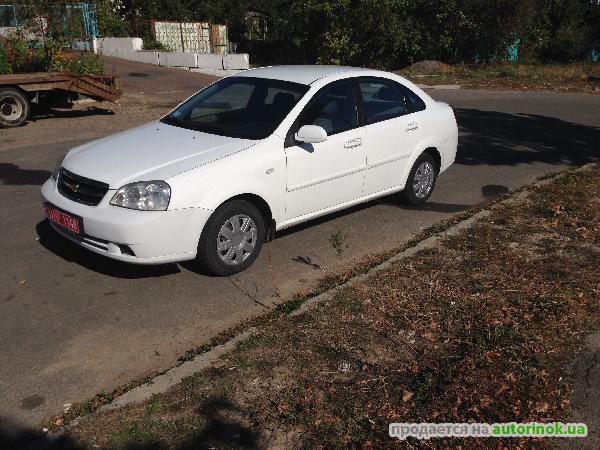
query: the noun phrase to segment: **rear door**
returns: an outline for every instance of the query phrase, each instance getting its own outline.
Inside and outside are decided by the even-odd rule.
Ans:
[[[364,172],[366,162],[363,143],[365,129],[359,126],[357,104],[354,86],[351,80],[340,80],[327,85],[314,95],[289,131],[286,141],[287,178],[286,195],[286,219],[291,219],[323,210],[352,200],[362,196]],[[318,125],[326,130],[328,137],[326,141],[314,144],[297,143],[292,137],[302,125]]]
[[[422,138],[421,110],[426,106],[410,97],[417,95],[392,80],[375,77],[357,78],[358,94],[366,133],[365,142],[365,150],[367,167],[364,191],[365,195],[373,194],[394,188],[402,183],[402,176],[411,155]]]

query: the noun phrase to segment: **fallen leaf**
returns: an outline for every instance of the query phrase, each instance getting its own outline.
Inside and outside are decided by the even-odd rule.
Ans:
[[[284,414],[288,412],[289,410],[289,405],[285,403],[284,403],[277,405],[277,409],[280,414]]]
[[[500,387],[496,392],[496,394],[497,396],[501,394],[509,388],[509,386],[503,383]]]
[[[434,339],[434,337],[432,333],[428,332],[424,333],[422,335],[423,338],[429,341],[433,341]]]
[[[536,411],[539,412],[547,412],[549,409],[550,405],[546,402],[542,402],[536,407]]]

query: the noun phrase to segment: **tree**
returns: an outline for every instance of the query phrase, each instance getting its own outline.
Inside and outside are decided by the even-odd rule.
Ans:
[[[123,20],[121,8],[123,3],[119,0],[95,0],[94,3],[100,36],[115,37],[124,37],[129,35],[130,31],[127,23]]]

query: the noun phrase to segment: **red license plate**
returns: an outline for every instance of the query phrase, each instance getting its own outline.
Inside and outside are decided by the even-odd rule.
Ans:
[[[75,233],[80,234],[81,232],[81,226],[80,219],[58,210],[50,206],[44,206],[46,217],[53,222]]]

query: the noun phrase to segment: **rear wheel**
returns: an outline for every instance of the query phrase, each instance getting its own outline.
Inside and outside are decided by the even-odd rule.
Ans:
[[[433,191],[436,182],[439,169],[434,158],[427,153],[423,153],[415,162],[410,172],[404,189],[401,194],[404,200],[409,204],[417,206],[425,203]]]
[[[198,262],[213,275],[222,276],[231,275],[243,271],[253,263],[259,255],[265,236],[265,230],[264,219],[256,207],[248,201],[242,200],[233,200],[222,205],[215,211],[206,224],[202,233],[198,248]]]
[[[4,127],[16,127],[21,125],[28,119],[30,112],[30,103],[26,95],[19,90],[14,88],[0,88],[0,125]]]

